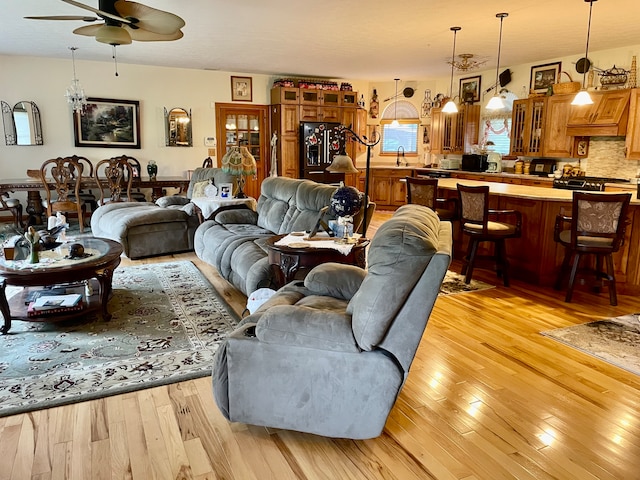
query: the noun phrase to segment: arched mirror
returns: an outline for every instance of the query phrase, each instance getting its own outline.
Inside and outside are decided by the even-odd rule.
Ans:
[[[174,108],[169,111],[165,108],[166,146],[192,146],[192,137],[191,112],[181,108]]]
[[[6,145],[43,145],[42,127],[39,110],[37,106],[34,102],[26,101],[20,101],[11,108],[6,102],[2,102],[2,112]]]

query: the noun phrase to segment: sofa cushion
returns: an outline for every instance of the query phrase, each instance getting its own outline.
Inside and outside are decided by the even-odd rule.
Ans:
[[[325,295],[346,300],[350,300],[360,287],[362,282],[366,275],[366,271],[356,266],[333,263],[328,262],[317,266],[311,270],[304,280],[305,287],[316,294],[321,295]]]
[[[207,180],[204,181],[196,182],[193,185],[192,194],[190,198],[197,198],[204,197],[206,196],[205,191],[206,187],[211,183]]]
[[[392,218],[380,227],[372,240],[368,254],[368,272],[360,288],[350,301],[347,311],[352,314],[354,335],[360,347],[364,350],[372,350],[384,337],[388,328],[419,278],[423,273],[438,248],[439,220],[436,214],[429,208],[416,205],[406,205],[399,208]]]

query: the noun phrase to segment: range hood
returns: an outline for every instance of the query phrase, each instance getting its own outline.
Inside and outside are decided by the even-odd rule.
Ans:
[[[592,105],[578,106],[572,106],[567,126],[567,135],[572,136],[626,136],[629,111],[630,89],[599,92],[592,92],[591,96],[594,102]]]

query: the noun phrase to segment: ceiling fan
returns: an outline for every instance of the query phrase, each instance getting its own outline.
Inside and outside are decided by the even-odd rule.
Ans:
[[[177,15],[150,7],[133,1],[123,0],[100,0],[98,9],[73,0],[61,0],[64,2],[94,13],[98,17],[65,15],[55,16],[29,16],[24,18],[42,20],[72,20],[90,22],[103,20],[104,23],[75,28],[72,33],[88,36],[93,36],[98,41],[116,46],[129,44],[133,41],[170,41],[179,39],[183,37],[183,33],[180,29],[185,25],[184,20]]]

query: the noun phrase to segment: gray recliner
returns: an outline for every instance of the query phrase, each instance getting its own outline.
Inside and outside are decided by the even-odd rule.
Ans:
[[[450,222],[440,222],[433,210],[417,205],[404,205],[379,228],[369,247],[367,271],[348,265],[328,263],[314,268],[302,282],[293,282],[281,289],[244,322],[221,346],[215,357],[213,372],[213,390],[216,402],[224,416],[231,421],[307,432],[332,437],[359,439],[373,438],[379,435],[404,383],[451,259],[452,235]]]

